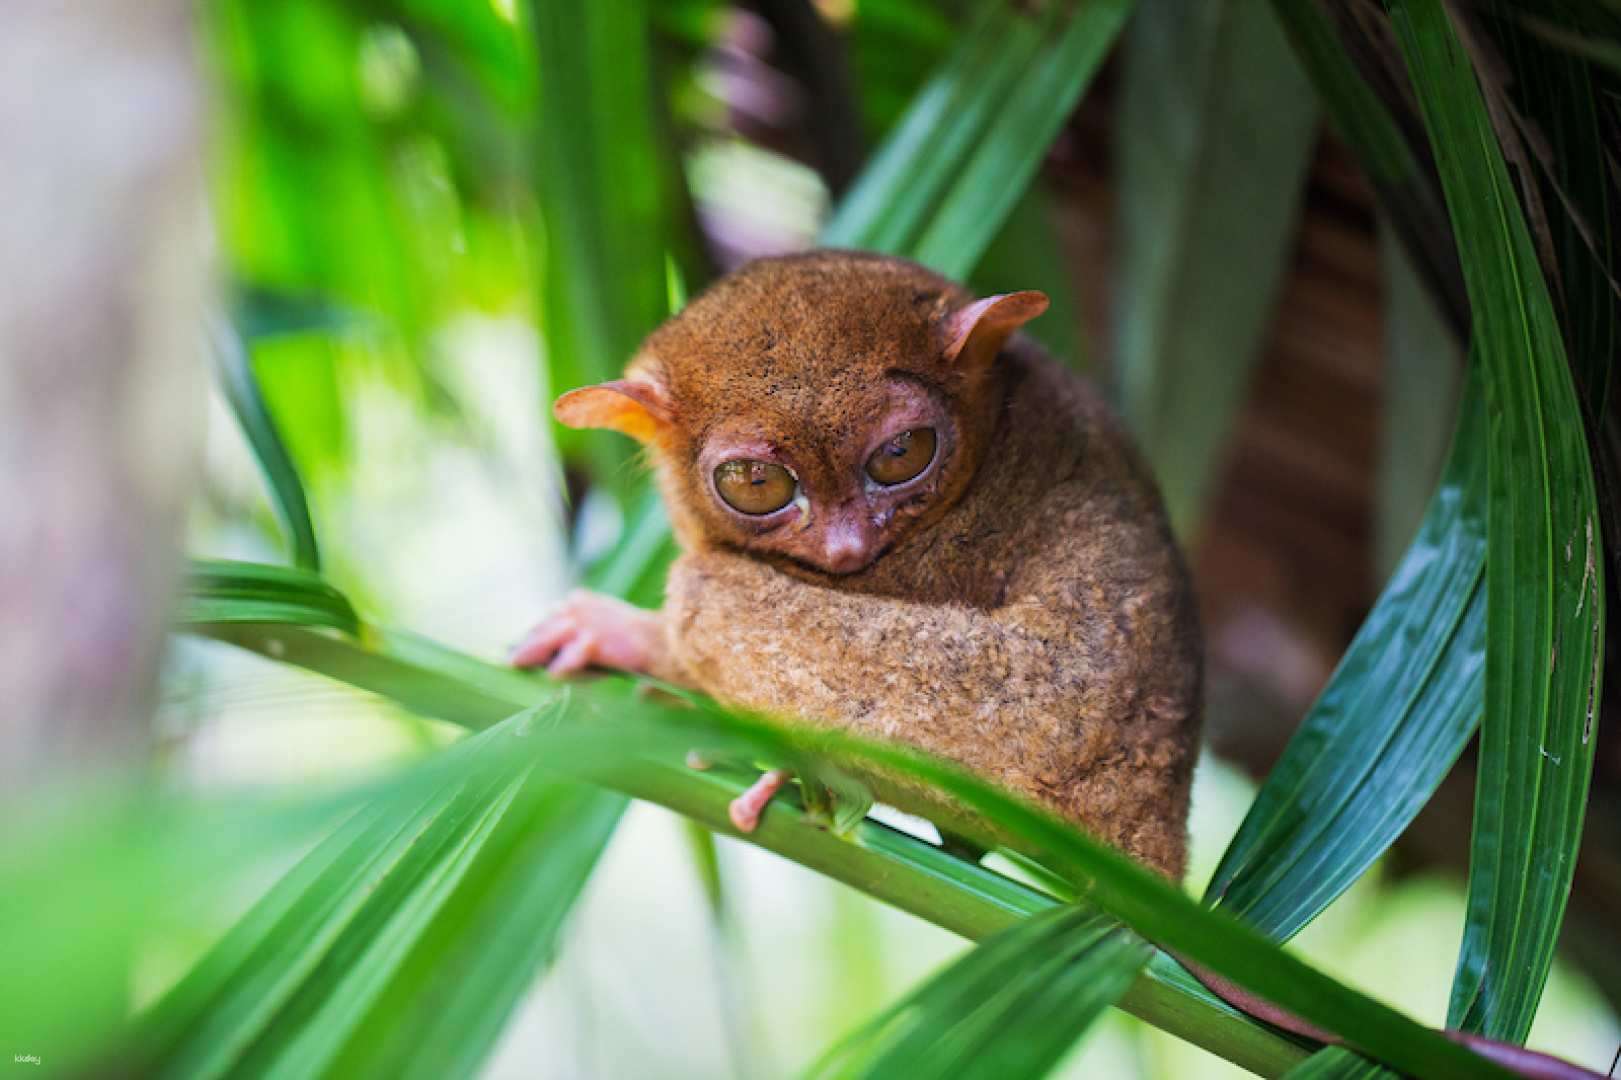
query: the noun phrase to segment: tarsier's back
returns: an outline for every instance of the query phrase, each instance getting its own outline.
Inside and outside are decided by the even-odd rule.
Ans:
[[[957,285],[903,260],[836,251],[750,263],[652,335],[622,381],[564,396],[557,409],[564,422],[618,428],[650,445],[683,554],[674,567],[646,669],[728,701],[907,742],[994,777],[1174,878],[1183,872],[1188,789],[1198,736],[1201,659],[1191,593],[1153,482],[1094,389],[1014,332],[1046,306],[1034,292],[977,300]],[[921,791],[896,795],[937,816],[950,811]]]

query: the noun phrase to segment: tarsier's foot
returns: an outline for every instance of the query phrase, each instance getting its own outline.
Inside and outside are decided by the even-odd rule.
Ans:
[[[592,666],[648,675],[663,646],[662,627],[658,614],[606,596],[578,589],[557,610],[540,622],[511,654],[510,661],[516,667],[545,666],[551,675],[560,677],[580,672]]]
[[[733,825],[741,832],[750,833],[757,827],[762,813],[771,800],[792,775],[788,770],[775,769],[766,772],[746,791],[731,802],[728,809],[728,815]]]

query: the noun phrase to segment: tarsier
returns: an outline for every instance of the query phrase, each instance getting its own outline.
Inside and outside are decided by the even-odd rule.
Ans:
[[[648,447],[682,554],[670,570],[664,609],[653,613],[589,592],[575,595],[515,649],[512,662],[566,676],[593,666],[645,674],[740,705],[910,744],[956,762],[1025,795],[1175,881],[1184,873],[1189,790],[1201,719],[1202,651],[1189,582],[1152,478],[1095,388],[1060,366],[1018,330],[1048,306],[1040,292],[976,298],[948,279],[900,259],[837,250],[755,261],[719,282],[649,336],[621,380],[566,392],[554,407],[564,425],[619,430]],[[1331,1042],[1336,1038],[1196,964],[1187,966],[1229,1003],[1295,1033]],[[1525,1077],[1596,1076],[1550,1057],[1470,1035],[1448,1034]],[[750,832],[785,774],[774,770],[731,805],[733,824]]]
[[[1048,306],[1043,294],[1027,291],[977,300],[957,284],[904,260],[838,250],[755,261],[715,285],[648,337],[621,380],[567,392],[554,407],[564,425],[619,430],[649,447],[682,556],[671,567],[664,610],[650,613],[601,596],[579,594],[532,633],[512,659],[564,674],[595,666],[645,673],[738,704],[906,743],[959,763],[1031,798],[1174,879],[1184,871],[1188,798],[1200,719],[1200,647],[1189,584],[1152,479],[1098,393],[1016,331]],[[748,831],[782,776],[772,772],[731,808],[737,827]]]

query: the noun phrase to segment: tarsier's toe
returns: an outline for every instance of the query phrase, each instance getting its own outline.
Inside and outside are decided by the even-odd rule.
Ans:
[[[763,806],[754,806],[745,795],[736,798],[728,806],[728,816],[734,827],[742,833],[751,833],[757,828],[760,816],[763,810]]]
[[[792,775],[785,770],[770,770],[762,775],[750,788],[731,802],[728,808],[728,816],[732,823],[740,832],[751,833],[757,828],[762,814],[771,800]]]

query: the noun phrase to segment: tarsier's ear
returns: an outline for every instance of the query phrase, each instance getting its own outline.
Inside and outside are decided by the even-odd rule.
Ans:
[[[1038,291],[1022,291],[998,295],[976,301],[954,312],[946,320],[946,359],[960,365],[985,366],[992,362],[1009,336],[1030,320],[1043,313],[1049,305],[1048,296]]]
[[[604,428],[618,431],[645,443],[651,442],[672,423],[672,414],[662,386],[646,378],[631,378],[584,387],[565,393],[554,402],[553,411],[558,421],[571,428]]]

